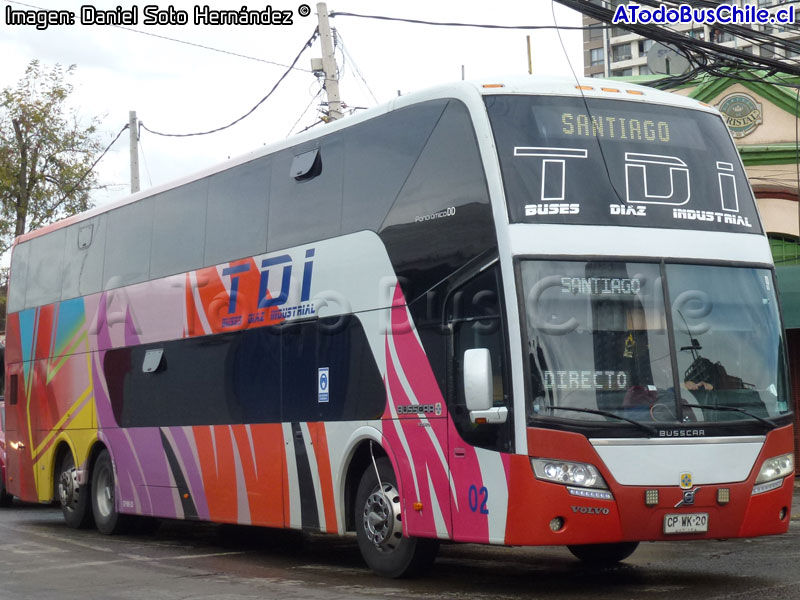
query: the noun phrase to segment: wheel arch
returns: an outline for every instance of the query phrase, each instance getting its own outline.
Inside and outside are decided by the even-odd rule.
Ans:
[[[105,444],[95,436],[88,442],[87,449],[83,455],[79,454],[78,447],[70,436],[63,433],[57,439],[53,446],[53,451],[47,465],[47,479],[50,483],[49,491],[52,495],[51,500],[57,499],[55,488],[57,484],[56,472],[65,454],[71,453],[75,464],[78,468],[80,481],[83,485],[90,480],[92,467],[99,453],[106,448]]]
[[[372,462],[372,455],[377,459],[384,456],[388,458],[395,473],[399,473],[395,458],[394,453],[379,430],[374,427],[361,427],[354,432],[348,441],[347,448],[344,454],[346,458],[342,463],[340,470],[340,488],[338,493],[339,503],[339,518],[344,527],[344,531],[355,531],[355,511],[354,500],[361,477],[364,471]],[[402,483],[398,477],[398,486],[402,498]]]

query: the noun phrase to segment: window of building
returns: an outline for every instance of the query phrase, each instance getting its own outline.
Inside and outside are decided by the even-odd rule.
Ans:
[[[614,62],[629,60],[632,58],[631,47],[631,43],[625,43],[612,46],[612,57]]]
[[[649,75],[652,73],[651,72],[647,65],[641,65],[639,68],[639,75]]]
[[[588,40],[592,41],[602,39],[603,37],[603,24],[594,24],[589,26],[588,31]]]
[[[696,39],[704,40],[705,38],[705,34],[704,29],[700,28],[696,29],[693,29],[688,32],[688,35],[693,38]]]
[[[762,45],[760,48],[760,57],[766,57],[770,58],[774,56],[775,52],[775,47],[771,45]]]
[[[773,259],[776,266],[800,265],[800,241],[797,237],[783,234],[769,233],[768,236]]]
[[[639,55],[642,56],[646,54],[655,42],[652,40],[639,40],[638,45]]]
[[[612,27],[611,32],[611,37],[617,37],[627,35],[630,33],[628,30],[622,27]]]
[[[734,37],[730,32],[719,29],[712,29],[710,33],[710,40],[714,43],[723,43],[733,41]]]
[[[632,76],[633,72],[632,73],[632,68],[628,68],[624,69],[618,69],[611,71],[611,76],[613,77],[617,77]]]
[[[600,66],[604,64],[604,54],[602,48],[590,49],[590,66]]]

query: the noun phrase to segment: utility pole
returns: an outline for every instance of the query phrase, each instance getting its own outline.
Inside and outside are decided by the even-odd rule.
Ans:
[[[526,35],[527,43],[527,47],[528,67],[528,71],[529,75],[532,75],[532,63],[531,42],[530,35]]]
[[[338,83],[337,65],[335,61],[333,39],[329,23],[327,7],[326,3],[320,1],[317,5],[320,38],[323,56],[322,57],[322,63],[325,80],[325,88],[327,92],[329,114],[328,115],[330,120],[337,120],[344,116],[342,111]]]
[[[129,138],[130,160],[130,189],[132,195],[140,190],[139,163],[138,156],[138,121],[135,111],[129,111]]]

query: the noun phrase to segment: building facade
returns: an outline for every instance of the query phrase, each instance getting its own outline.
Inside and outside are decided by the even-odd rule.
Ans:
[[[583,16],[584,32],[584,76],[599,78],[651,75],[647,62],[647,52],[654,42],[618,26],[606,26],[599,21]],[[669,25],[670,30],[683,33],[688,36],[703,40],[708,40],[726,47],[734,47],[744,51],[766,57],[793,60],[800,58],[800,52],[792,51],[783,56],[771,45],[755,45],[749,41],[736,38],[730,34],[708,25],[688,23]],[[759,30],[783,39],[792,40],[800,40],[800,31],[795,27],[790,30],[777,25],[759,25]],[[728,3],[740,5],[754,4],[773,12],[785,5],[788,0],[729,0]],[[590,0],[595,4],[612,9],[621,4],[626,4],[628,0]],[[800,13],[800,4],[796,12]]]

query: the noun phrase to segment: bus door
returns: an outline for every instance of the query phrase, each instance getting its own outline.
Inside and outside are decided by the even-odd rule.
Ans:
[[[459,285],[449,294],[444,310],[445,328],[449,331],[448,390],[448,405],[454,427],[449,439],[449,459],[452,480],[451,493],[455,495],[452,502],[454,539],[464,541],[486,542],[505,533],[490,531],[492,523],[500,522],[491,517],[493,511],[504,514],[507,507],[507,481],[501,453],[513,452],[513,421],[507,355],[507,342],[501,305],[499,265],[495,264],[479,272]],[[464,360],[466,351],[475,349],[488,350],[491,366],[492,408],[505,409],[505,422],[474,422],[466,405],[464,381]]]
[[[15,496],[28,498],[36,496],[30,449],[31,442],[28,435],[24,389],[23,363],[16,363],[9,366],[7,372],[8,378],[5,396],[5,406],[6,486],[9,493]]]

